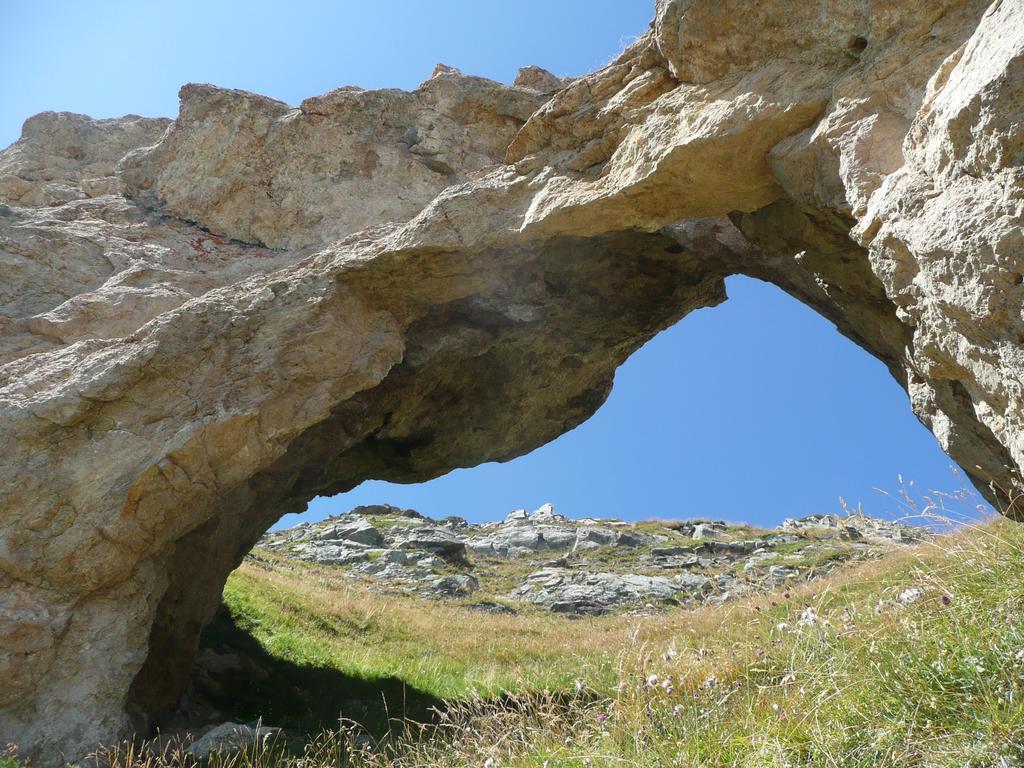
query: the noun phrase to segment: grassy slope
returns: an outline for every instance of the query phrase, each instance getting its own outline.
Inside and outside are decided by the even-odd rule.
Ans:
[[[1024,526],[997,523],[854,567],[791,591],[696,611],[676,610],[645,617],[612,616],[574,620],[540,614],[488,615],[460,606],[373,594],[324,568],[271,561],[247,563],[230,578],[224,599],[232,614],[273,657],[301,667],[336,670],[371,687],[380,678],[403,681],[421,696],[450,702],[444,720],[429,741],[393,739],[390,757],[366,756],[367,763],[430,766],[545,766],[613,765],[618,766],[1015,766],[1024,763],[1024,617]],[[887,603],[912,585],[924,590],[921,599],[906,609]],[[390,713],[403,709],[391,700]]]

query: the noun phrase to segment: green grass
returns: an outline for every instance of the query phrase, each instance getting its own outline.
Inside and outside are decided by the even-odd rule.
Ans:
[[[675,609],[649,616],[611,616],[573,620],[536,613],[509,616],[480,614],[457,603],[441,604],[375,594],[328,569],[267,556],[264,564],[248,562],[230,578],[225,594],[226,615],[283,678],[350,688],[347,695],[392,698],[373,724],[384,738],[374,750],[354,750],[351,725],[319,735],[308,745],[304,766],[348,765],[435,768],[455,766],[585,766],[785,768],[1009,768],[1024,765],[1024,526],[998,522],[869,561],[847,564],[824,579],[717,607]],[[271,750],[236,759],[237,765],[297,767],[299,759]],[[418,710],[397,706],[396,698],[411,691],[428,716],[400,718]],[[911,585],[921,590],[921,599],[903,607],[897,599]],[[294,729],[317,720],[273,721]],[[321,689],[314,698],[328,700],[332,692]],[[321,720],[335,715],[328,706]]]

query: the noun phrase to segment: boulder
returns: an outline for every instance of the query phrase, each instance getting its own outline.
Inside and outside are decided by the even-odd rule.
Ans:
[[[694,526],[691,536],[695,540],[722,539],[721,527],[706,523],[702,523]]]
[[[448,529],[424,526],[392,529],[389,544],[393,547],[405,550],[420,550],[437,556],[449,562],[457,564],[464,564],[467,560],[466,556],[467,550],[465,540]]]
[[[467,574],[458,574],[437,577],[430,582],[431,589],[445,596],[462,596],[470,594],[479,588],[479,584],[476,578]]]
[[[640,606],[652,601],[665,602],[699,597],[712,585],[708,578],[690,574],[682,574],[670,577],[580,571],[563,568],[545,568],[530,574],[523,585],[510,592],[510,597],[536,604],[557,613],[584,614],[603,614],[619,608]]]
[[[340,541],[370,547],[381,547],[384,543],[384,537],[381,532],[366,520],[357,517],[352,519],[336,523],[320,530],[317,537],[323,541]]]
[[[243,750],[258,749],[271,744],[282,735],[282,729],[260,725],[251,725],[227,722],[214,727],[195,740],[184,751],[197,760],[206,760],[216,753],[226,757]]]
[[[611,529],[591,527],[581,527],[576,530],[576,535],[574,549],[590,548],[594,547],[609,546],[615,544],[619,538],[619,534]]]

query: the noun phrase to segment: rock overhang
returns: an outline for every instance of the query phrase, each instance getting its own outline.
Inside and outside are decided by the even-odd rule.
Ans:
[[[650,336],[694,309],[723,300],[723,277],[739,272],[770,280],[822,313],[887,366],[909,393],[913,410],[995,501],[1012,503],[1023,454],[1020,166],[1011,148],[1018,142],[1024,13],[1016,3],[951,2],[866,9],[861,2],[815,3],[797,19],[780,3],[759,6],[755,16],[711,1],[658,3],[655,28],[603,70],[566,84],[534,72],[511,88],[443,69],[415,94],[342,89],[292,108],[252,95],[203,86],[186,89],[176,124],[132,118],[112,122],[42,115],[0,161],[0,256],[11,278],[0,290],[0,430],[5,444],[0,497],[0,577],[4,584],[0,671],[11,684],[0,696],[0,729],[45,761],[127,732],[173,703],[226,575],[267,527],[318,493],[337,492],[368,478],[419,481],[459,466],[519,455],[573,427],[600,407],[618,364]]]

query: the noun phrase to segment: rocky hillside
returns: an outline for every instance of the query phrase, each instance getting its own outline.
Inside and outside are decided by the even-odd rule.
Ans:
[[[184,760],[162,747],[164,758],[113,759],[109,768],[196,768],[195,756],[222,738],[260,743],[257,757],[219,766],[278,768],[432,768],[498,766],[502,768],[706,766],[710,768],[1019,768],[1024,765],[1024,709],[1019,704],[1024,677],[1024,528],[1004,522],[969,526],[951,534],[931,535],[916,546],[898,546],[892,537],[920,532],[862,520],[810,519],[771,532],[731,526],[716,539],[689,540],[692,546],[796,535],[798,540],[772,550],[781,559],[803,549],[800,578],[717,605],[710,601],[655,610],[629,609],[572,618],[507,598],[517,581],[552,557],[641,559],[645,545],[606,543],[590,548],[573,543],[554,553],[531,544],[507,557],[477,556],[469,545],[513,533],[536,533],[520,513],[515,524],[451,526],[389,508],[304,527],[291,546],[318,541],[313,532],[354,523],[357,516],[395,544],[400,520],[406,527],[460,531],[472,569],[452,564],[447,573],[473,573],[481,586],[471,595],[425,601],[423,585],[358,574],[353,568],[295,559],[286,545],[258,551],[230,576],[216,620],[206,630],[191,681],[187,711],[160,726],[163,736],[189,744]],[[534,526],[686,538],[694,524],[599,525],[540,515]],[[864,559],[808,579],[811,560],[844,549]],[[391,549],[418,559],[416,548],[358,546],[370,562]],[[480,612],[486,591],[505,595],[492,599],[518,612]],[[731,562],[741,572],[749,556]],[[499,568],[510,578],[495,583]],[[230,753],[238,744],[219,742]]]
[[[569,615],[645,610],[668,605],[719,604],[742,595],[776,588],[826,574],[842,562],[872,558],[895,546],[919,542],[929,535],[925,529],[870,517],[825,515],[786,521],[776,529],[766,530],[719,520],[648,521],[632,523],[614,519],[568,519],[548,503],[531,513],[518,508],[499,523],[471,524],[459,516],[435,520],[414,511],[386,505],[362,506],[312,525],[307,523],[264,535],[252,557],[259,559],[261,549],[303,561],[332,566],[378,590],[409,593],[428,599],[460,599],[472,608],[494,612],[516,612],[533,607]]]

